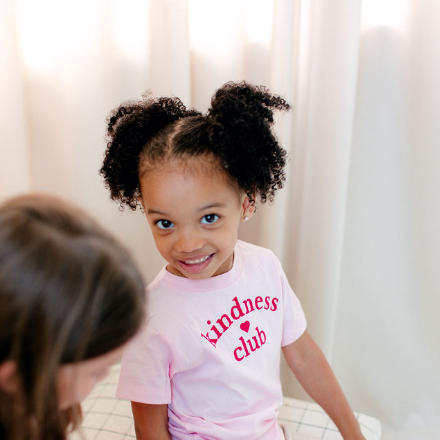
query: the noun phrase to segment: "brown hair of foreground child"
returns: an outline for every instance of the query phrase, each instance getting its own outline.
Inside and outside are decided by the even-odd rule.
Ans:
[[[45,195],[26,195],[11,199],[0,206],[0,438],[10,440],[60,440],[66,438],[68,427],[76,428],[81,420],[80,402],[98,380],[105,376],[109,368],[118,358],[122,346],[135,335],[144,319],[144,282],[137,268],[126,250],[83,211],[58,198]]]

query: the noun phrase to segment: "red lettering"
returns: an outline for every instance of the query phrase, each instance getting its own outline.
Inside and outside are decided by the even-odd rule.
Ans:
[[[219,331],[215,326],[214,324],[211,328],[211,330],[215,332],[218,338],[218,339],[222,336],[222,332]]]
[[[207,332],[205,336],[202,332],[201,336],[203,337],[210,343],[215,347],[216,347],[216,343],[218,342],[218,338],[216,339],[211,339],[208,334],[210,332]]]
[[[245,341],[243,337],[240,337],[239,340],[241,342],[241,346],[236,347],[234,351],[234,356],[237,361],[241,361],[248,356],[253,352],[261,348],[265,344],[267,339],[264,331],[260,331],[258,327],[256,327],[257,335]]]
[[[266,341],[266,336],[264,331],[260,331],[258,327],[256,327],[256,330],[258,334],[258,336],[260,340],[261,345],[264,345]]]
[[[271,298],[271,296],[261,297],[263,296],[256,296],[254,300],[250,298],[243,300],[241,304],[237,296],[232,299],[233,304],[230,310],[230,316],[226,313],[223,314],[210,329],[207,333],[200,335],[204,338],[212,345],[215,347],[221,337],[230,327],[235,321],[255,310],[263,310],[277,311],[279,298]],[[249,355],[248,346],[251,351],[256,350],[266,342],[266,334],[257,328],[256,327],[257,335],[246,341],[242,337],[240,339],[244,348],[238,348],[234,351],[234,355],[238,362]],[[209,319],[207,322],[208,326],[212,324]],[[211,337],[209,333],[214,333],[215,337]],[[239,353],[244,350],[246,354]]]
[[[226,331],[232,323],[232,321],[227,314],[223,314],[222,317],[217,320],[217,323],[221,325],[224,332],[225,331]],[[223,321],[226,318],[228,325],[225,325]]]
[[[236,296],[233,300],[235,303],[235,305],[231,308],[230,313],[233,319],[237,320],[238,319],[244,316],[244,313],[241,307],[237,297]],[[235,312],[238,311],[238,315],[236,317]]]
[[[264,309],[267,310],[270,308],[270,298],[271,297],[267,296],[265,298],[265,304]]]
[[[217,338],[212,338],[209,336],[209,332],[208,332],[205,334],[202,333],[201,336],[203,337],[215,347],[216,347],[216,344],[222,335],[224,333],[221,333],[214,325],[211,327],[211,331],[212,331],[216,334]],[[209,321],[208,319],[207,324],[210,325],[211,323],[210,319]]]
[[[254,307],[252,301],[249,299],[247,299],[243,301],[243,303],[246,307],[246,314],[247,314],[254,310]]]
[[[263,298],[259,296],[257,296],[255,300],[255,305],[256,309],[260,310],[261,309],[264,307],[259,305],[263,302]]]
[[[245,341],[243,337],[240,337],[239,339],[241,342],[244,350],[246,354],[245,357],[249,356],[250,353],[249,352],[246,346],[246,345]]]
[[[252,339],[254,340],[255,344],[255,349],[252,345],[251,339],[250,339],[247,341],[250,349],[252,352],[255,351],[260,348],[260,344],[259,346],[256,336],[253,336]]]
[[[234,351],[234,356],[237,361],[240,361],[244,359],[245,357],[246,356],[238,357],[237,351],[242,351],[242,347],[237,347]]]
[[[277,309],[277,304],[278,300],[277,298],[273,298],[272,301],[272,308],[269,310],[273,311],[276,311]]]

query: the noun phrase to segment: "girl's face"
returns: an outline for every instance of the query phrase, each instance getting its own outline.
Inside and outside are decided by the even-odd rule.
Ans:
[[[230,183],[227,175],[215,165],[201,159],[191,159],[185,162],[174,160],[157,169],[146,173],[140,178],[141,200],[158,250],[168,263],[167,270],[176,275],[192,279],[204,279],[227,272],[232,268],[234,247],[236,243],[240,221],[252,215],[254,208],[245,194],[240,194]]]
[[[58,371],[57,381],[58,401],[60,409],[66,409],[83,401],[97,383],[108,375],[111,366],[117,362],[121,357],[123,348],[119,348],[98,357],[76,363],[68,364],[61,366]]]

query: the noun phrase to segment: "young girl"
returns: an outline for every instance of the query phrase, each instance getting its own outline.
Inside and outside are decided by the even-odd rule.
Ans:
[[[346,440],[363,439],[359,426],[325,358],[306,330],[306,322],[300,303],[292,291],[276,257],[268,250],[237,240],[239,223],[248,221],[255,212],[256,199],[272,201],[277,189],[283,186],[286,153],[279,145],[271,130],[274,110],[285,110],[290,107],[281,97],[271,95],[264,87],[254,87],[244,83],[227,83],[216,92],[206,115],[187,109],[178,98],[148,98],[121,106],[112,113],[108,126],[109,142],[101,171],[112,198],[134,210],[141,204],[148,220],[157,247],[167,264],[150,286],[147,301],[149,308],[148,325],[124,353],[118,396],[131,400],[138,439],[213,439],[228,440],[283,439],[284,435],[276,420],[283,399],[279,376],[280,346],[290,367],[306,390],[331,416]]]
[[[14,198],[0,206],[0,439],[15,440],[65,440],[69,425],[75,428],[81,420],[80,402],[98,381],[106,375],[110,367],[122,355],[122,347],[139,329],[144,317],[144,283],[128,253],[83,212],[57,198],[33,195]]]

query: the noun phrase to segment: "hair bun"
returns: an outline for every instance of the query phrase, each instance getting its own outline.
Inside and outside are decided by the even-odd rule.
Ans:
[[[138,102],[129,102],[121,105],[111,113],[108,119],[107,134],[110,140],[107,145],[104,162],[100,171],[104,178],[106,187],[110,190],[110,195],[112,199],[121,201],[121,206],[128,205],[131,209],[136,210],[138,203],[137,199],[140,194],[138,172],[140,155],[147,142],[171,123],[176,120],[186,117],[201,114],[193,110],[188,110],[179,98],[150,98],[148,94],[143,96],[143,100]]]
[[[239,83],[228,82],[213,95],[210,108],[207,113],[207,117],[210,121],[209,138],[216,152],[221,158],[223,166],[251,198],[259,193],[261,201],[272,200],[277,189],[282,187],[285,179],[284,169],[286,152],[279,145],[271,129],[274,122],[273,110],[288,110],[291,106],[282,98],[272,94],[263,86],[253,86],[243,81]]]
[[[291,107],[283,98],[271,94],[265,86],[252,86],[244,81],[239,83],[228,82],[222,87],[216,91],[211,100],[211,107],[208,112],[208,116],[215,118],[234,121],[241,123],[242,118],[247,122],[252,122],[252,115],[257,119],[263,119],[270,123],[273,123],[273,113],[272,109],[283,110],[287,110]]]

